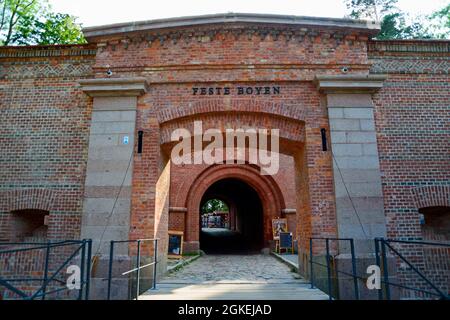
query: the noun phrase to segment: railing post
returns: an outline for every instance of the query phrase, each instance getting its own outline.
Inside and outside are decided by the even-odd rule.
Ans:
[[[110,253],[109,262],[108,279],[107,296],[107,300],[110,300],[111,290],[112,272],[113,263],[114,247],[114,240],[110,241]]]
[[[45,300],[46,293],[46,289],[48,277],[49,259],[51,245],[50,247],[50,241],[47,242],[47,243],[45,259],[44,274],[42,292],[43,290],[42,300]]]
[[[85,300],[89,300],[90,287],[91,269],[92,249],[92,241],[93,240],[89,239],[87,241],[87,247],[88,245],[87,252],[87,266],[86,281],[85,296]]]
[[[311,289],[315,288],[314,287],[314,281],[313,264],[313,240],[314,239],[310,238],[310,273]]]
[[[85,261],[86,247],[85,249],[86,244],[86,240],[83,239],[82,242],[81,247],[82,245],[81,252],[81,261],[80,282],[80,286],[78,300],[82,300],[83,292],[83,284],[82,284],[84,277],[85,265]]]
[[[137,270],[136,277],[136,300],[139,300],[139,296],[140,292],[139,293],[140,285],[140,244],[141,240],[137,240],[137,257],[136,266]]]
[[[380,253],[380,249],[379,244],[380,240],[377,238],[375,238],[375,257],[377,266],[381,269]],[[383,291],[380,287],[380,289],[378,289],[378,298],[379,300],[383,300]]]
[[[326,238],[326,254],[327,268],[328,286],[329,300],[332,300],[331,287],[331,271],[330,262],[329,245],[329,238]]]
[[[354,239],[350,239],[351,254],[352,264],[352,273],[354,285],[355,297],[356,300],[359,300],[359,294],[358,281],[356,267],[355,249],[354,244]]]
[[[154,259],[153,276],[153,285],[152,290],[156,290],[156,285],[157,267],[158,260],[157,257],[157,251],[158,241],[159,240],[155,239],[154,246]]]
[[[385,285],[386,299],[389,300],[390,300],[390,293],[389,280],[388,269],[387,258],[385,240],[383,239],[381,239],[381,250],[382,254],[383,270],[383,277]]]

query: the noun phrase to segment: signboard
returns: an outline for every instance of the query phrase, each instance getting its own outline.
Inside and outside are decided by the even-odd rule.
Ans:
[[[168,234],[169,235],[168,252],[169,257],[178,257],[182,255],[183,250],[183,232],[177,231],[169,231]]]
[[[280,232],[286,232],[288,231],[287,220],[288,219],[282,218],[278,219],[272,219],[272,224],[273,238],[274,240],[278,240],[279,238]]]
[[[293,240],[292,233],[288,232],[280,232],[280,249],[288,249],[292,250],[293,246]]]

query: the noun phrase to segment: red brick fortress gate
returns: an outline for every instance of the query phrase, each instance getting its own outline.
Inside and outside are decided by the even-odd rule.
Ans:
[[[417,160],[423,170],[417,181],[397,160],[405,146],[401,144],[402,136],[396,129],[398,114],[406,131],[411,126],[424,127],[422,123],[409,112],[423,103],[423,90],[437,98],[426,111],[436,113],[434,118],[441,120],[448,104],[448,42],[391,43],[371,40],[380,27],[370,22],[336,19],[247,14],[226,14],[148,21],[87,28],[84,32],[89,44],[84,46],[1,48],[0,91],[3,122],[0,133],[5,133],[0,195],[0,240],[17,237],[15,226],[24,218],[17,211],[31,209],[47,213],[47,240],[92,238],[95,261],[93,271],[93,296],[104,299],[109,241],[159,237],[159,275],[165,273],[169,230],[183,232],[185,253],[200,250],[200,205],[213,186],[228,179],[242,182],[255,192],[261,204],[261,247],[268,247],[272,241],[271,220],[278,217],[288,218],[288,225],[299,245],[299,272],[308,278],[309,237],[354,238],[358,253],[364,258],[372,252],[374,237],[398,237],[421,238],[419,210],[426,204],[443,207],[447,205],[449,170],[440,141],[449,135],[431,135],[427,141],[409,135],[415,147],[426,145],[439,161]],[[234,162],[175,164],[171,155],[177,144],[171,137],[175,130],[184,129],[192,133],[189,155],[195,159],[196,123],[201,123],[202,133],[216,129],[223,137],[228,130],[255,129],[279,130],[279,168],[271,175],[261,175],[262,163]],[[129,265],[135,257],[135,247],[122,246],[116,250],[118,265]],[[34,159],[11,133],[18,131],[36,139],[25,140],[29,150],[38,150],[42,156]],[[417,64],[417,57],[422,55],[427,67],[413,69],[419,74],[420,86],[410,79],[411,65]],[[343,248],[332,247],[337,263],[348,263]],[[117,281],[117,299],[127,294],[129,283]],[[439,190],[441,201],[426,201],[433,196],[419,190]],[[313,255],[320,257],[324,252],[324,244],[314,247]],[[26,116],[19,115],[27,102]],[[420,151],[413,149],[414,156],[420,159]]]
[[[93,28],[84,31],[90,43],[97,43],[98,51],[94,68],[95,78],[79,82],[84,92],[93,97],[94,115],[91,130],[90,154],[95,154],[94,158],[89,157],[86,182],[92,174],[101,179],[102,173],[90,168],[119,168],[127,177],[125,185],[131,189],[129,194],[123,197],[124,207],[129,207],[129,238],[160,237],[160,272],[164,270],[168,230],[184,231],[186,252],[199,250],[199,209],[202,196],[214,182],[227,177],[245,181],[257,192],[262,202],[264,247],[271,241],[271,219],[288,216],[291,228],[299,244],[300,273],[306,274],[310,237],[359,236],[352,226],[339,232],[336,208],[336,186],[330,149],[351,121],[343,116],[330,124],[329,118],[334,116],[333,107],[361,107],[349,115],[357,122],[364,118],[368,128],[355,130],[355,143],[376,143],[370,94],[381,88],[384,77],[370,77],[365,44],[369,36],[377,32],[377,27],[346,20],[294,20],[276,16],[238,15],[233,17],[216,15],[190,19],[149,22],[138,26],[129,25]],[[201,122],[203,130],[218,129],[223,133],[228,129],[250,128],[261,129],[278,129],[280,137],[280,169],[272,176],[262,176],[249,164],[200,164],[176,165],[170,162],[174,142],[170,138],[175,129],[185,128],[192,132],[195,121]],[[108,147],[105,160],[96,154],[106,146],[93,146],[93,134],[103,134],[119,132],[119,146]],[[98,241],[96,228],[86,223],[82,229],[82,235]],[[369,169],[372,179],[376,179],[377,157],[354,159],[370,162],[375,170]],[[382,208],[371,219],[382,225]],[[116,152],[121,160],[106,160],[108,152]],[[142,153],[137,152],[138,131],[142,136]],[[386,231],[382,228],[372,232],[371,236],[384,236]],[[120,235],[120,228],[107,234],[113,238]],[[120,144],[126,134],[131,137],[128,145]],[[118,187],[121,182],[115,179],[110,187]],[[382,194],[376,194],[373,201],[379,203]],[[85,201],[85,213],[90,211],[90,203]],[[379,181],[375,180],[376,190],[382,190]],[[369,130],[372,136],[366,132],[358,134],[358,130]]]

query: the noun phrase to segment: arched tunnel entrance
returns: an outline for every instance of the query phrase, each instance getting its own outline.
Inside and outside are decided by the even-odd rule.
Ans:
[[[211,185],[203,195],[200,207],[200,249],[207,253],[229,254],[246,254],[258,252],[263,248],[264,240],[263,209],[262,203],[258,194],[252,187],[242,180],[234,178],[227,178],[218,181]],[[209,210],[211,202],[216,203],[220,202],[224,203],[227,210]]]

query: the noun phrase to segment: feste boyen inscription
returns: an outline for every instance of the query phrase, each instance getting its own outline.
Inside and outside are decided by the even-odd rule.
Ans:
[[[257,86],[253,87],[249,86],[247,87],[192,87],[192,94],[195,96],[200,95],[198,96],[213,95],[281,95],[281,87],[273,86]]]

